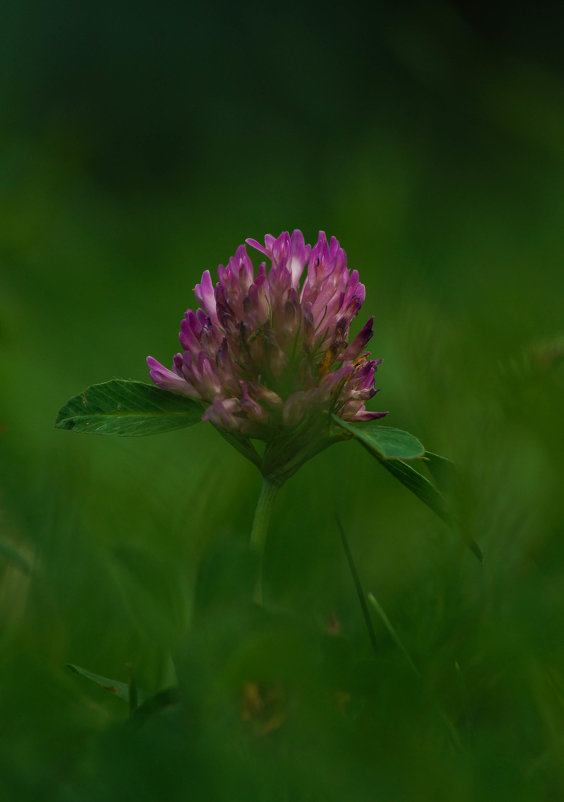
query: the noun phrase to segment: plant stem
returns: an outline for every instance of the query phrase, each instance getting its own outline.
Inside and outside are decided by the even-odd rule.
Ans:
[[[261,492],[256,507],[251,534],[251,543],[257,552],[258,560],[258,574],[253,598],[256,603],[262,605],[263,603],[263,573],[264,551],[265,543],[272,512],[274,501],[278,491],[279,485],[273,482],[267,477],[263,477],[263,482]]]

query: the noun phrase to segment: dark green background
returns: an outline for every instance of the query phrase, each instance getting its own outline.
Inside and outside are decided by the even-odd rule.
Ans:
[[[92,2],[3,2],[0,95],[0,786],[3,799],[66,800],[412,800],[546,802],[563,797],[564,698],[563,294],[564,138],[562,14],[539,2],[518,16],[510,3],[315,4]],[[263,619],[246,608],[251,569],[246,544],[260,482],[258,474],[208,426],[136,441],[77,436],[52,428],[57,408],[87,385],[114,377],[147,379],[146,354],[170,364],[180,320],[202,271],[224,263],[243,239],[295,228],[312,241],[320,228],[338,237],[368,288],[361,321],[375,314],[374,356],[383,357],[373,409],[390,409],[389,423],[415,433],[428,448],[455,459],[460,473],[458,499],[463,527],[485,552],[482,566],[459,539],[354,443],[335,446],[304,467],[281,491],[267,548],[267,589],[272,611]],[[125,725],[127,706],[64,667],[70,662],[124,681],[129,662],[147,693],[179,681],[187,703],[156,716],[138,731]],[[421,673],[417,679],[376,615],[377,654],[372,653],[334,520],[339,512],[367,591],[374,592]],[[243,686],[253,680],[284,689],[286,721],[264,736],[242,716]],[[340,621],[341,637],[323,634],[333,615]],[[33,567],[27,576],[10,549]]]

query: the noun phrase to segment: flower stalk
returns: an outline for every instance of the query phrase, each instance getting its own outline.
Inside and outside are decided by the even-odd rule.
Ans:
[[[267,477],[264,477],[260,494],[255,511],[251,534],[251,543],[258,557],[258,567],[257,578],[253,598],[256,604],[262,605],[264,601],[263,574],[264,576],[264,556],[265,544],[274,504],[275,499],[279,489],[279,485]]]

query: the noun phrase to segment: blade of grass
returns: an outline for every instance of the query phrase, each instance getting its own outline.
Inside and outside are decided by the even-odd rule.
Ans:
[[[374,608],[392,639],[405,658],[410,667],[419,680],[422,680],[422,675],[392,624],[386,613],[375,597],[372,593],[368,593],[368,598],[371,604]],[[456,751],[460,752],[462,748],[460,738],[456,728],[454,724],[443,708],[439,700],[435,699],[436,708],[439,716],[446,728],[451,744]]]
[[[398,648],[402,653],[410,666],[415,673],[420,677],[420,672],[400,638],[383,608],[372,593],[368,593],[368,599],[376,611],[390,636]]]
[[[334,513],[347,560],[353,579],[372,647],[377,655],[378,653],[378,645],[373,625],[371,619],[365,595],[353,558],[349,543],[337,513]]]

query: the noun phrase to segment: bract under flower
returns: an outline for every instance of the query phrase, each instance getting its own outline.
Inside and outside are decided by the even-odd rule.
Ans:
[[[245,245],[241,245],[226,266],[218,266],[218,282],[214,285],[209,271],[205,271],[194,292],[200,308],[195,312],[189,309],[181,323],[180,340],[182,351],[174,356],[173,369],[169,370],[152,357],[148,357],[151,378],[160,387],[202,401],[204,419],[229,432],[269,441],[314,415],[333,413],[349,421],[369,421],[388,413],[366,411],[365,402],[375,394],[374,373],[381,360],[373,360],[364,349],[373,334],[373,317],[349,344],[349,328],[365,299],[365,288],[359,279],[358,270],[348,270],[346,254],[334,236],[329,242],[322,231],[315,246],[306,245],[301,231],[291,233],[284,232],[277,238],[267,234],[263,245],[250,238],[247,243],[265,256],[271,264],[270,269],[262,261],[256,274]]]

